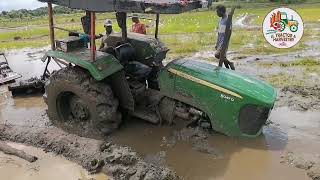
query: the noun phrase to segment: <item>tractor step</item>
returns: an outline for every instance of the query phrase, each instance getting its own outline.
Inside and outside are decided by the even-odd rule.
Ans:
[[[158,124],[160,120],[159,117],[156,112],[150,109],[148,109],[141,107],[136,107],[134,113],[133,111],[131,115],[138,118],[145,120],[154,124]]]

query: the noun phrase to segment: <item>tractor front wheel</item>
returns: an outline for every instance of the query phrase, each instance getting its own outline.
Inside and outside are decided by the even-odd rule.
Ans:
[[[291,25],[290,28],[291,32],[296,32],[298,29],[299,28],[295,25]]]
[[[48,106],[48,115],[53,124],[69,132],[77,134],[81,136],[90,137],[98,137],[102,135],[109,134],[119,127],[121,120],[121,115],[118,110],[118,101],[114,96],[112,91],[108,84],[105,82],[96,81],[87,71],[78,67],[68,67],[58,71],[51,76],[45,87],[46,93],[45,91],[44,99]]]

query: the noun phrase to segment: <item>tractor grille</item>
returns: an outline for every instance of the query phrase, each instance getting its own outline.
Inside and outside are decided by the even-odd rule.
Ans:
[[[258,133],[261,128],[265,123],[269,115],[270,110],[269,108],[261,107],[254,105],[247,105],[242,108],[240,113],[239,116],[239,125],[241,132],[246,134],[249,135],[254,135]]]

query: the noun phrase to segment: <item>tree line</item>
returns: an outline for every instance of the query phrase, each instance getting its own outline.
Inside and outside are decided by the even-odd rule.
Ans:
[[[19,18],[21,19],[25,17],[35,17],[47,15],[48,12],[47,7],[42,7],[32,10],[23,9],[17,10],[7,11],[3,11],[0,13],[0,17],[5,18]],[[53,9],[55,14],[70,14],[79,12],[83,12],[81,10],[71,9],[66,7],[60,6],[55,6]]]
[[[2,11],[0,14],[0,18],[19,18],[21,19],[25,17],[34,17],[43,16],[47,14],[47,7],[41,7],[34,10],[30,10],[24,9],[8,11]],[[59,6],[55,6],[54,9],[54,13],[57,14],[70,14],[80,12],[82,12],[82,10],[71,9],[67,7]],[[232,0],[235,1],[260,2],[271,2],[288,3],[286,4],[295,3],[299,3],[307,1],[305,0]],[[219,0],[212,0],[216,2],[221,1]]]

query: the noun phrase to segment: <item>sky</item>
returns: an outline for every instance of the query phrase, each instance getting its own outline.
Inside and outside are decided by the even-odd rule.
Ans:
[[[31,10],[29,9],[34,9],[47,5],[44,3],[42,3],[36,0],[0,0],[0,11],[6,11],[22,9],[26,9]]]

